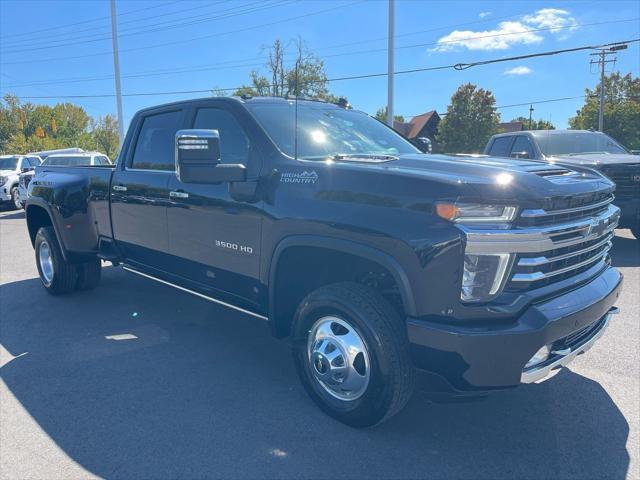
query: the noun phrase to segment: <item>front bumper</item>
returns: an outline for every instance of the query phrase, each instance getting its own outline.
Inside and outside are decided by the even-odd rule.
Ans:
[[[12,200],[10,190],[10,185],[8,184],[3,184],[5,185],[0,185],[0,201],[10,201]]]
[[[493,325],[490,321],[464,326],[425,321],[421,319],[406,319],[413,361],[417,368],[442,377],[459,393],[481,392],[512,387],[541,379],[554,369],[565,365],[576,356],[590,347],[602,334],[609,320],[609,315],[620,294],[623,276],[612,267],[607,267],[599,276],[578,288],[542,302],[531,304],[517,319]],[[525,365],[538,350],[545,345],[556,345],[593,324],[588,336],[562,355],[552,356],[547,362],[525,371]],[[597,324],[606,319],[602,325]]]

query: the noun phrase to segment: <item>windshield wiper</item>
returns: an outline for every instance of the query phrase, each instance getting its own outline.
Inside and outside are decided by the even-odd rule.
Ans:
[[[336,154],[331,158],[335,161],[352,161],[356,162],[359,161],[375,163],[380,163],[397,160],[400,158],[394,155],[382,154],[372,154],[358,153],[356,154]]]

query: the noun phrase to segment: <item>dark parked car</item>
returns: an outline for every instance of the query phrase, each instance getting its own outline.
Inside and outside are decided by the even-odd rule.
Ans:
[[[485,149],[486,154],[493,156],[541,160],[556,164],[575,165],[593,168],[601,172],[616,183],[615,204],[622,209],[620,224],[620,228],[630,228],[636,238],[640,240],[640,158],[630,152],[605,133],[580,130],[540,130],[513,132],[495,135],[490,139]]]
[[[458,397],[472,397],[541,380],[588,349],[604,333],[620,294],[622,275],[609,262],[610,243],[620,210],[611,204],[614,183],[593,170],[546,165],[539,162],[493,158],[462,158],[422,154],[402,137],[365,113],[326,103],[273,98],[211,98],[170,104],[139,111],[133,119],[116,166],[38,167],[30,187],[27,223],[42,284],[53,295],[97,286],[103,259],[122,265],[125,270],[267,322],[274,336],[289,339],[298,373],[309,395],[327,414],[358,428],[379,423],[403,409],[415,386],[429,384]]]

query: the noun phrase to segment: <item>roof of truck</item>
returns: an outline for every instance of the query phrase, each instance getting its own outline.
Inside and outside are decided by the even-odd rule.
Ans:
[[[230,103],[270,103],[275,104],[291,102],[295,102],[295,97],[252,96],[233,96],[229,97],[206,97],[184,100],[156,105],[139,110],[138,113],[175,106],[182,106],[197,103],[210,102],[214,101]],[[339,105],[321,100],[309,98],[298,98],[298,104],[323,104],[329,107],[336,108],[342,108]]]

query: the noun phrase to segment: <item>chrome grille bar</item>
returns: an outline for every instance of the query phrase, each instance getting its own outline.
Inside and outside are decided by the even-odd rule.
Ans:
[[[603,207],[609,204],[614,200],[614,196],[611,195],[602,201],[594,204],[584,205],[579,207],[557,210],[529,209],[524,209],[519,216],[527,218],[537,218],[547,216],[551,216],[574,213],[583,211],[592,210]]]
[[[594,263],[605,258],[611,248],[610,243],[602,252],[586,260],[563,268],[554,270],[549,272],[517,273],[513,275],[512,280],[514,282],[533,282],[559,275],[581,268]]]
[[[539,257],[528,257],[520,258],[517,265],[523,267],[534,267],[552,263],[557,261],[564,260],[584,254],[602,247],[603,245],[608,244],[610,249],[612,245],[611,241],[613,237],[613,233],[609,233],[603,240],[589,247],[574,251],[561,255],[550,257],[543,256]]]

